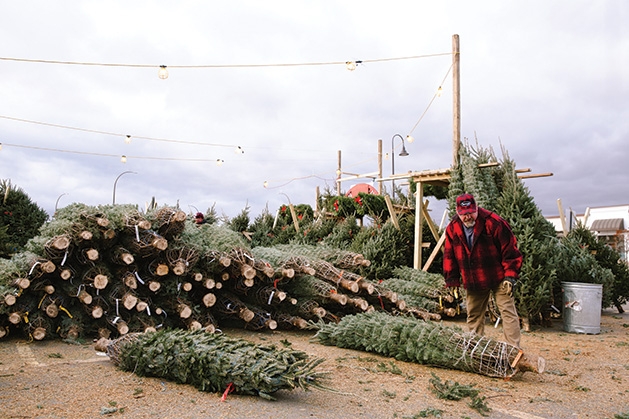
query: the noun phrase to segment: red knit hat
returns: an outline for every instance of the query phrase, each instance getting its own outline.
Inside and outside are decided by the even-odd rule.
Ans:
[[[470,194],[463,194],[458,196],[456,200],[456,210],[457,214],[462,215],[473,213],[477,211],[477,206],[474,197]]]

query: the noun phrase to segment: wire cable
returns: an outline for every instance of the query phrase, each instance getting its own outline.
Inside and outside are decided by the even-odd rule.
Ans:
[[[291,63],[248,64],[218,64],[196,65],[168,65],[167,68],[190,69],[215,68],[248,68],[271,67],[284,67],[313,66],[346,65],[349,61],[331,61],[327,62],[313,62]],[[11,57],[0,57],[0,60],[5,61],[65,65],[92,66],[115,67],[144,68],[158,68],[163,65],[149,64],[102,63],[96,62],[63,61],[57,60],[32,59]],[[441,53],[385,58],[372,59],[353,61],[359,63],[371,63],[397,61],[452,55],[452,51],[445,53]]]

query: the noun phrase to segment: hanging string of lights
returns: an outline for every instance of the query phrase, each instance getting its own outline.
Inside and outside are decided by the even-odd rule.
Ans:
[[[9,57],[0,57],[0,61],[8,61],[32,63],[64,65],[91,66],[114,67],[141,68],[158,68],[158,78],[163,79],[168,78],[169,74],[168,69],[208,69],[231,68],[249,68],[272,67],[324,66],[342,65],[350,71],[354,71],[358,65],[365,63],[375,63],[426,58],[451,55],[451,51],[446,53],[439,53],[409,56],[346,61],[309,62],[293,63],[269,63],[239,64],[217,64],[195,65],[168,65],[111,63],[69,61],[36,59]]]
[[[15,121],[39,125],[78,131],[106,135],[120,137],[124,138],[125,143],[130,143],[132,138],[141,139],[151,141],[153,141],[197,145],[234,148],[240,152],[245,153],[240,145],[233,144],[208,143],[206,142],[190,141],[175,139],[150,137],[146,136],[133,135],[98,130],[76,127],[57,124],[37,121],[1,115],[0,118]]]
[[[323,66],[336,65],[344,65],[348,71],[354,71],[360,65],[364,63],[373,63],[405,60],[452,55],[452,52],[387,58],[347,61],[253,64],[221,64],[199,65],[167,65],[109,63],[87,62],[32,59],[9,57],[0,57],[0,61],[8,61],[49,64],[91,66],[142,68],[158,68],[158,78],[163,79],[169,78],[168,68],[175,69],[249,68],[270,67]],[[0,118],[15,121],[91,133],[122,137],[127,145],[134,138],[153,141],[217,147],[235,147],[236,154],[243,154],[244,150],[240,145],[202,142],[124,134],[69,126],[0,115]],[[0,149],[5,146],[56,152],[120,158],[121,162],[126,163],[128,159],[136,159],[199,162],[214,162],[220,167],[225,161],[221,159],[183,158],[167,157],[131,156],[57,149],[51,148],[4,143],[0,143]],[[451,65],[437,91],[407,136],[408,143],[413,141],[412,134],[431,106],[436,98],[441,95],[442,87],[453,66]],[[264,188],[272,189],[282,187],[294,181],[312,178],[318,178],[326,181],[335,179],[327,179],[317,175],[284,179],[284,183],[277,186],[269,187],[269,181],[264,181]],[[282,180],[273,180],[277,182]]]
[[[413,133],[416,128],[426,114],[436,98],[441,96],[443,90],[442,87],[445,82],[446,79],[450,73],[452,69],[452,64],[451,64],[442,81],[437,90],[428,104],[426,108],[417,121],[413,127],[409,132],[409,136]]]
[[[15,144],[3,142],[4,143],[0,143],[0,150],[4,147],[13,147],[18,148],[53,152],[95,156],[104,157],[112,157],[119,158],[123,164],[125,163],[130,159],[155,160],[170,161],[202,162],[216,162],[219,166],[225,161],[221,159],[188,158],[166,157],[140,156],[126,155],[92,152],[52,148],[19,144]]]

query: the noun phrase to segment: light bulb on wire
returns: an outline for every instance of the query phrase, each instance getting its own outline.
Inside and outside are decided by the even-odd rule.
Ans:
[[[268,188],[268,181],[264,181],[263,186],[264,188]]]
[[[224,162],[225,161],[221,159],[217,159],[216,162],[217,166],[222,166],[222,165]]]
[[[410,143],[414,142],[414,139],[410,134],[406,136],[406,140],[409,144]]]
[[[244,150],[241,146],[237,146],[234,151],[236,155],[237,154],[244,154]]]
[[[361,62],[362,64],[362,61],[361,60],[357,60],[355,61],[348,61],[344,64],[346,64],[346,69],[350,71],[354,71]]]
[[[126,163],[127,162],[127,158],[126,155],[122,155],[121,157],[121,161],[122,163]]]
[[[130,144],[132,140],[131,139],[131,135],[126,135],[125,139],[124,140],[126,144]]]
[[[167,79],[169,75],[166,65],[160,65],[160,67],[158,71],[158,77],[161,79]]]

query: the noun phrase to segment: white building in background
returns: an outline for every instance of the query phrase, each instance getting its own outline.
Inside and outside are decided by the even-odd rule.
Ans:
[[[604,239],[606,243],[619,252],[625,261],[629,261],[627,254],[629,249],[629,204],[612,206],[588,207],[584,214],[577,214],[570,210],[566,210],[563,220],[561,216],[545,217],[554,225],[558,235],[562,236],[579,223],[583,225],[593,232],[596,236]]]

